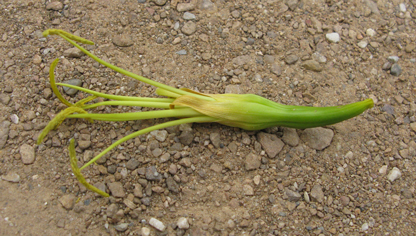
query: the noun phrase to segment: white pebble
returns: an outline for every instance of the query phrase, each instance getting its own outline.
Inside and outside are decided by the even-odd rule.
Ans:
[[[339,42],[340,41],[340,37],[338,33],[330,33],[326,34],[326,39],[327,37],[328,41],[335,43]]]
[[[160,231],[164,231],[166,227],[165,226],[162,222],[154,218],[152,218],[149,220],[149,224],[155,228]]]
[[[364,223],[361,228],[362,231],[366,231],[370,228],[369,227],[368,223]]]
[[[141,235],[144,236],[149,236],[150,234],[150,229],[146,227],[142,227],[141,231]]]
[[[386,174],[387,170],[387,165],[383,165],[379,170],[379,173],[383,175]]]
[[[386,59],[391,63],[397,63],[399,59],[399,57],[397,56],[390,56]]]
[[[406,10],[406,5],[404,3],[400,3],[402,4],[399,4],[400,11],[402,12],[406,12],[407,8]]]
[[[394,167],[389,173],[387,177],[389,181],[390,180],[392,182],[397,179],[401,177],[401,171],[396,167]]]
[[[189,225],[187,218],[183,217],[180,217],[177,222],[177,226],[181,229],[189,229],[190,226]]]
[[[361,48],[366,48],[368,44],[368,42],[363,40],[364,41],[360,41],[357,45]]]
[[[366,34],[371,37],[375,36],[376,35],[376,31],[374,29],[370,28],[366,30]]]
[[[11,121],[15,124],[18,124],[19,122],[19,118],[16,114],[12,114],[10,117]]]
[[[183,16],[183,19],[187,20],[191,20],[196,19],[196,16],[193,14],[189,12],[185,12]]]
[[[346,170],[342,167],[338,167],[337,169],[340,173],[344,173],[345,171]]]

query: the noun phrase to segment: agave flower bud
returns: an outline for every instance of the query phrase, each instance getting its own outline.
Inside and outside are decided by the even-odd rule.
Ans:
[[[291,106],[277,103],[253,94],[205,94],[205,96],[213,98],[214,100],[206,100],[195,97],[191,95],[184,95],[177,98],[171,105],[176,105],[189,107],[207,116],[218,119],[217,122],[228,126],[237,127],[248,130],[258,130],[274,126],[282,126],[301,129],[328,125],[340,122],[358,115],[367,109],[373,107],[373,100],[369,99],[359,102],[341,106],[323,107]]]

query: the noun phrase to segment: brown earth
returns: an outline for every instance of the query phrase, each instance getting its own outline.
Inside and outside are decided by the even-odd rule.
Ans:
[[[10,1],[0,1],[0,162],[0,235],[364,235],[412,235],[416,231],[415,198],[416,160],[415,78],[416,44],[415,12],[416,0],[356,0],[346,1],[266,0],[244,1],[205,0],[103,1],[96,0],[55,2],[30,0]],[[110,198],[103,198],[87,190],[77,182],[70,168],[67,148],[70,138],[78,140],[77,154],[82,164],[121,137],[164,120],[133,122],[95,122],[91,124],[84,120],[66,120],[56,131],[52,131],[40,146],[36,146],[37,136],[54,115],[65,108],[51,91],[48,76],[50,63],[56,58],[62,58],[56,70],[57,81],[77,80],[83,87],[110,94],[154,97],[154,88],[109,70],[73,49],[69,43],[56,36],[43,38],[41,33],[48,28],[59,28],[93,41],[97,44],[85,47],[101,58],[130,71],[178,88],[185,87],[207,93],[253,93],[283,104],[314,106],[328,106],[346,104],[372,97],[376,106],[356,118],[323,128],[304,130],[285,129],[280,127],[254,132],[213,124],[184,125],[145,135],[122,144],[83,172],[88,181],[110,193]],[[95,110],[99,112],[128,112],[148,109],[113,107]],[[162,232],[150,224],[153,217],[166,226]],[[87,95],[80,92],[66,98],[74,103]]]

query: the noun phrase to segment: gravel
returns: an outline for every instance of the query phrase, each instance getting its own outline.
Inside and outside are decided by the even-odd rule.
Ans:
[[[0,202],[9,203],[2,211],[0,226],[5,235],[122,235],[222,235],[360,235],[413,234],[414,186],[415,173],[414,162],[416,146],[414,139],[416,129],[414,84],[415,42],[415,9],[411,1],[388,2],[370,0],[328,1],[323,4],[314,4],[310,1],[175,1],[157,0],[151,1],[108,1],[105,6],[98,1],[49,1],[44,4],[37,1],[1,2],[2,15],[0,40],[2,44],[0,58],[0,110],[1,187],[8,194],[0,194]],[[171,120],[109,122],[68,119],[49,134],[41,145],[36,146],[37,136],[50,120],[65,108],[53,93],[48,78],[50,63],[56,58],[62,58],[55,71],[57,82],[77,79],[80,86],[103,93],[141,97],[153,97],[155,88],[114,72],[98,64],[65,41],[54,36],[42,38],[42,30],[48,28],[63,29],[93,41],[96,45],[82,45],[104,60],[125,69],[177,88],[189,88],[207,94],[224,93],[255,94],[283,104],[321,107],[345,104],[371,98],[375,99],[375,107],[348,121],[315,130],[297,130],[278,127],[259,131],[248,131],[216,124],[181,125],[134,138],[117,147],[82,172],[87,182],[110,193],[109,199],[98,196],[79,184],[72,174],[68,161],[67,141],[73,137],[78,141],[76,150],[80,166],[120,138],[147,127]],[[93,113],[144,112],[151,109],[140,107],[107,106],[88,110]],[[59,87],[62,95],[72,103],[87,97],[86,93],[74,91],[70,96]],[[158,219],[160,232],[154,225],[152,218]],[[67,210],[60,201],[69,206]]]

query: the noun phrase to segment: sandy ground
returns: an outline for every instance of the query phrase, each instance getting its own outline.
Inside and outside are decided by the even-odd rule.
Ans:
[[[415,196],[416,162],[415,124],[416,0],[359,0],[344,1],[326,0],[305,1],[287,0],[226,1],[222,0],[86,1],[4,1],[0,1],[0,235],[366,235],[412,235],[416,231]],[[77,153],[81,165],[118,139],[135,131],[167,120],[89,123],[79,119],[67,120],[56,130],[51,132],[40,146],[36,145],[37,136],[49,121],[65,107],[51,91],[48,76],[50,63],[56,58],[62,58],[56,70],[57,80],[78,83],[85,88],[110,94],[154,97],[154,88],[107,69],[72,48],[70,44],[58,37],[42,38],[42,32],[49,28],[59,28],[96,42],[86,48],[105,60],[130,71],[178,88],[184,87],[207,93],[253,93],[283,104],[313,106],[335,106],[373,98],[376,106],[357,117],[338,124],[316,129],[298,130],[277,127],[259,131],[246,131],[217,124],[194,124],[170,128],[139,137],[122,144],[83,172],[88,181],[110,193],[110,198],[103,198],[85,189],[72,175],[67,148],[71,138],[78,140]],[[145,108],[112,106],[93,110],[96,112],[127,112],[149,110]],[[72,103],[84,98],[86,94],[78,92],[73,95],[65,95]]]

